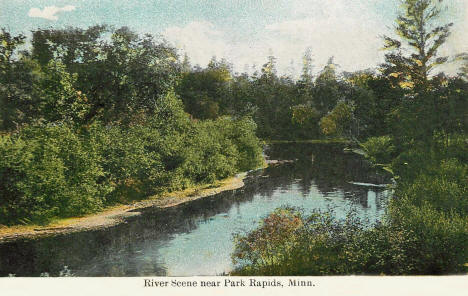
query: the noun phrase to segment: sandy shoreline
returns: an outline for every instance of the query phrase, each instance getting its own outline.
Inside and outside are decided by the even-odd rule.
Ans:
[[[225,179],[217,182],[213,185],[206,185],[202,187],[192,188],[186,190],[169,193],[162,196],[154,196],[144,200],[127,205],[119,205],[107,208],[98,213],[74,218],[62,219],[45,226],[32,225],[5,227],[0,226],[0,243],[10,242],[21,239],[31,239],[45,237],[60,234],[65,234],[91,230],[104,229],[124,222],[126,217],[137,216],[142,213],[135,210],[153,207],[165,208],[174,206],[227,191],[238,189],[244,186],[243,181],[247,174],[243,173],[230,178]]]

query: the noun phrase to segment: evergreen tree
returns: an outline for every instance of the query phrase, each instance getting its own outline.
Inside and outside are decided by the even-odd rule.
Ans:
[[[271,51],[267,62],[267,63],[264,64],[261,70],[262,74],[262,77],[268,79],[272,79],[277,78],[276,59],[272,54]]]
[[[417,87],[419,89],[427,87],[430,73],[435,67],[448,61],[447,57],[438,56],[438,50],[445,42],[450,34],[450,27],[454,24],[450,23],[440,25],[440,18],[442,11],[440,4],[443,0],[403,0],[401,6],[401,13],[397,16],[395,30],[398,37],[393,38],[386,36],[384,38],[385,42],[384,49],[391,50],[386,56],[386,64],[383,66],[385,74],[397,78],[401,86],[409,88]],[[405,55],[406,50],[410,53]]]
[[[307,84],[311,84],[313,80],[313,72],[312,74],[313,66],[313,62],[311,48],[307,48],[303,56],[302,60],[303,64],[302,73],[300,79],[301,83],[307,85]]]
[[[443,107],[443,101],[439,94],[436,90],[440,88],[444,79],[431,79],[431,72],[437,66],[448,62],[448,57],[438,55],[438,51],[445,42],[450,34],[451,23],[441,25],[441,18],[442,14],[441,1],[427,0],[404,0],[401,5],[401,11],[396,20],[396,28],[397,38],[385,37],[385,48],[391,50],[386,56],[386,62],[383,66],[384,74],[408,92],[404,100],[393,110],[391,119],[392,131],[396,144],[400,146],[413,145],[423,142],[426,146],[430,145],[434,135],[441,126],[441,119],[439,115]]]
[[[181,66],[181,70],[183,73],[187,73],[191,71],[192,67],[189,57],[188,57],[187,53],[184,53],[184,57]]]
[[[321,114],[324,115],[331,111],[335,106],[338,101],[342,98],[342,92],[340,92],[340,84],[336,72],[337,65],[334,62],[334,58],[330,57],[326,65],[320,73],[317,78],[315,82],[313,101],[314,101],[314,105]]]

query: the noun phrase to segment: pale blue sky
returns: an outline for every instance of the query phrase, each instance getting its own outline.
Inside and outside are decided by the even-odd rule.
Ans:
[[[301,66],[301,55],[307,47],[311,48],[318,70],[332,54],[342,69],[350,71],[375,66],[382,61],[383,52],[377,50],[383,45],[379,36],[388,33],[395,17],[398,4],[396,0],[207,0],[0,0],[0,26],[15,32],[27,33],[31,30],[39,28],[75,26],[84,27],[96,24],[106,24],[118,26],[127,26],[141,33],[161,34],[182,50],[187,51],[193,62],[205,65],[211,56],[226,57],[234,63],[236,70],[242,71],[246,65],[263,64],[267,55],[271,52],[278,57],[280,72],[290,72],[294,67],[297,73]],[[446,48],[447,53],[454,53],[463,50],[468,50],[467,0],[449,0],[449,18],[457,23],[450,43]]]

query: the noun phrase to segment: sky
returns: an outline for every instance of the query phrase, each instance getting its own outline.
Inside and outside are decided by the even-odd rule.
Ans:
[[[186,52],[193,63],[205,66],[214,55],[219,59],[224,57],[233,64],[235,72],[252,71],[254,64],[258,70],[266,61],[268,55],[273,54],[277,59],[279,73],[297,76],[302,68],[302,55],[308,47],[311,51],[315,71],[321,70],[331,55],[341,71],[352,71],[375,67],[383,61],[384,52],[380,50],[382,46],[382,34],[391,35],[398,9],[398,0],[0,0],[0,27],[4,27],[15,33],[30,35],[30,31],[39,28],[63,28],[69,26],[84,27],[99,24],[113,25],[117,27],[127,26],[139,33],[148,33],[161,36],[178,48],[181,54]],[[445,0],[447,8],[444,15],[444,21],[455,23],[449,40],[442,50],[443,54],[452,55],[468,50],[468,0]],[[456,66],[449,66],[444,70],[456,73]]]

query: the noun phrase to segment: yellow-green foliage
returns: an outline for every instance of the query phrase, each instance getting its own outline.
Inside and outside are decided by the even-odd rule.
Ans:
[[[329,136],[350,136],[353,122],[353,107],[348,104],[344,102],[339,102],[331,112],[320,120],[320,127],[324,135]]]

